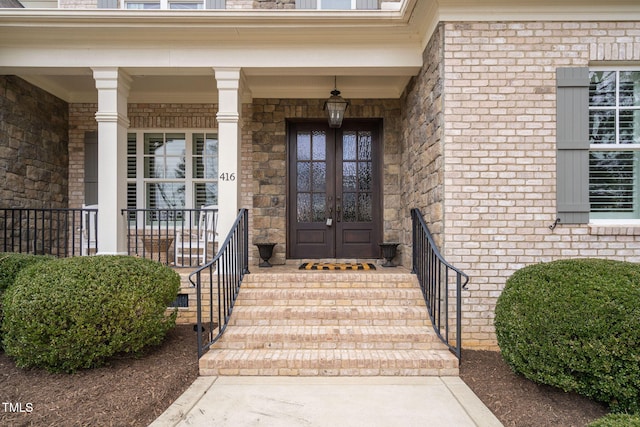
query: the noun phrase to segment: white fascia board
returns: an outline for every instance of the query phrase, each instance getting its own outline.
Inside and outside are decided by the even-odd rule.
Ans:
[[[134,48],[77,48],[7,47],[0,48],[0,67],[35,67],[48,68],[59,67],[64,68],[106,66],[115,66],[127,68],[166,68],[170,69],[183,68],[237,67],[257,70],[276,70],[268,74],[282,74],[282,69],[291,68],[295,74],[313,69],[317,73],[319,69],[371,69],[373,73],[384,74],[384,69],[396,69],[403,73],[414,74],[421,66],[421,53],[417,47],[410,48],[342,47],[338,49],[315,47],[292,47],[277,46],[256,48],[250,47],[231,49],[217,47],[192,49],[169,49],[160,47]],[[335,74],[335,71],[327,71],[327,74]]]
[[[640,0],[539,0],[534,2],[522,0],[496,0],[486,1],[464,0],[440,0],[438,8],[438,20],[443,22],[450,21],[481,21],[485,22],[506,21],[633,21],[640,20]]]

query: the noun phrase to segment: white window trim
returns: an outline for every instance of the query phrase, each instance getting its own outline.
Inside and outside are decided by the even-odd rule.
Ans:
[[[619,104],[619,86],[620,80],[618,76],[620,72],[629,71],[640,71],[638,66],[601,66],[590,66],[589,71],[598,72],[607,71],[616,72],[616,102],[616,106],[603,106],[591,107],[589,104],[589,110],[608,110],[615,109],[616,113],[615,126],[615,144],[589,144],[589,151],[640,151],[640,144],[621,144],[619,141],[620,132],[619,131],[619,122],[618,117],[620,109],[640,110],[640,106],[625,106],[621,107]],[[589,224],[596,226],[626,226],[636,227],[640,226],[640,218],[635,219],[625,218],[592,218],[593,212],[590,215]],[[638,190],[638,197],[640,197],[640,184]],[[635,178],[640,180],[640,176]]]
[[[137,4],[139,3],[160,4],[160,10],[170,10],[170,4],[174,1],[168,0],[125,0],[121,2],[121,8],[128,10],[145,10],[143,9],[127,9],[127,5],[131,3]],[[205,9],[205,0],[176,0],[175,3],[190,3],[202,5],[201,9],[191,9],[194,10],[200,10]],[[152,9],[145,9],[148,10],[154,10]],[[182,10],[187,10],[186,8]]]
[[[185,209],[196,209],[200,207],[195,205],[194,183],[218,182],[218,177],[216,176],[215,180],[203,178],[193,178],[193,134],[214,134],[218,137],[218,129],[185,129],[161,128],[159,129],[128,129],[127,134],[136,134],[136,178],[127,178],[127,183],[136,183],[136,208],[142,209],[147,208],[146,188],[146,184],[152,182],[173,182],[178,180],[155,178],[145,178],[144,173],[144,134],[160,133],[164,135],[169,134],[185,134],[185,176],[189,178],[184,178],[185,186]],[[221,161],[218,156],[218,163]]]

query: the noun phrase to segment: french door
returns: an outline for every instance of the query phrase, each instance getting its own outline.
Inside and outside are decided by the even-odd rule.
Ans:
[[[382,231],[382,191],[379,131],[380,121],[345,121],[340,129],[330,128],[326,122],[298,122],[289,124],[288,165],[288,257],[293,258],[375,258],[379,256]]]

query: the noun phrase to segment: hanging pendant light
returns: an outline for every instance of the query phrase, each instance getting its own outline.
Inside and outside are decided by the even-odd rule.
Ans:
[[[334,77],[334,90],[330,92],[332,96],[324,103],[324,109],[327,113],[329,125],[332,128],[339,128],[341,127],[345,112],[349,104],[349,102],[343,99],[340,95],[340,91],[337,90],[336,77]]]

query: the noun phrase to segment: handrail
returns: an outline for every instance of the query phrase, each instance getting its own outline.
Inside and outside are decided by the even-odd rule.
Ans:
[[[217,254],[212,260],[196,270],[188,277],[191,284],[196,287],[197,307],[197,331],[198,359],[223,335],[228,324],[244,275],[249,273],[248,264],[248,209],[241,209],[229,233]],[[207,319],[203,319],[203,307],[207,301],[203,295],[203,291],[208,295]],[[214,306],[217,298],[217,319],[214,318]],[[215,281],[218,287],[214,287]],[[205,343],[203,337],[207,337]]]
[[[466,288],[469,278],[465,273],[448,263],[439,252],[422,214],[415,208],[411,210],[413,230],[413,273],[417,275],[434,329],[437,335],[457,357],[461,359],[461,320],[462,300],[461,296],[462,290]],[[455,311],[455,320],[449,317],[452,307]],[[455,295],[450,287],[453,283],[454,274],[455,276]],[[455,299],[453,304],[449,302],[452,295]],[[451,326],[454,321],[456,326]],[[455,344],[450,343],[455,339]]]

